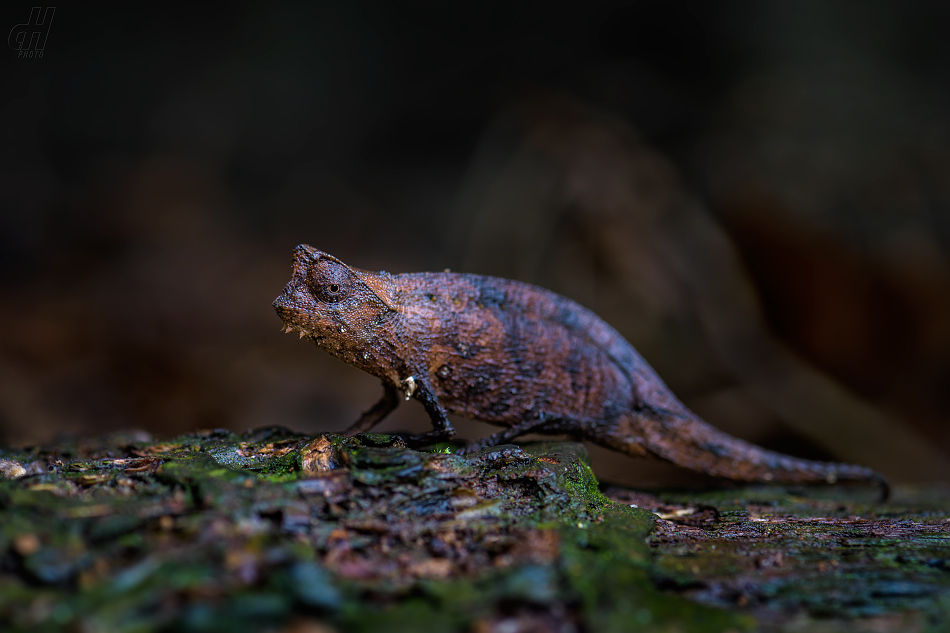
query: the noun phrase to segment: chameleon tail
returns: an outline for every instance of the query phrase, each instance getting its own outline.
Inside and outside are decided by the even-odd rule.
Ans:
[[[607,431],[593,440],[607,447],[640,457],[654,457],[713,476],[751,482],[796,483],[833,483],[845,481],[868,482],[880,486],[884,500],[889,496],[889,487],[882,475],[866,467],[832,462],[821,462],[792,457],[768,450],[731,436],[706,423],[684,408],[679,412],[646,408],[621,416]]]

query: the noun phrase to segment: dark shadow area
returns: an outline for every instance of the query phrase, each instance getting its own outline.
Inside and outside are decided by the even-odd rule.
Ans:
[[[710,422],[737,436],[796,455],[864,463],[900,481],[950,480],[950,163],[949,9],[942,3],[614,2],[441,5],[418,3],[245,3],[184,9],[162,4],[57,6],[40,58],[4,48],[0,206],[0,444],[23,446],[56,438],[140,427],[162,438],[204,427],[244,430],[278,423],[306,434],[343,429],[380,395],[376,380],[281,332],[271,304],[289,277],[291,249],[307,242],[360,268],[401,272],[450,269],[516,278],[548,287],[592,308],[634,344],[685,403]],[[680,486],[683,474],[597,450],[593,462],[603,479]],[[425,430],[426,415],[412,402],[381,428]],[[0,10],[6,30],[29,21],[29,4]],[[497,430],[475,423],[461,427],[467,437]]]

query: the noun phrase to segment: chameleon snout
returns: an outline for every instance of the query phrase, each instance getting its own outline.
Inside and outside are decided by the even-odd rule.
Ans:
[[[279,316],[284,319],[290,315],[292,308],[286,294],[282,294],[274,300],[272,305]]]
[[[306,331],[297,321],[297,312],[294,308],[291,301],[287,298],[285,294],[281,294],[272,304],[284,325],[282,332],[287,333],[297,331],[301,339],[308,334]]]
[[[289,324],[294,321],[298,320],[300,312],[300,306],[293,296],[293,292],[289,292],[286,289],[281,295],[276,298],[272,304],[276,312],[283,322]]]

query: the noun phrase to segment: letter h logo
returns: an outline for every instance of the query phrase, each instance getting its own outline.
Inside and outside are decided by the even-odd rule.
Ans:
[[[22,53],[29,51],[44,51],[51,23],[55,13],[56,7],[47,7],[41,21],[40,16],[42,7],[33,7],[28,22],[24,24],[18,24],[12,29],[8,38],[8,46]]]

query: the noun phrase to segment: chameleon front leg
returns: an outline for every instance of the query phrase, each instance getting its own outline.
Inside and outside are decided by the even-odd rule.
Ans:
[[[342,435],[348,437],[368,431],[390,414],[399,404],[400,395],[398,389],[385,381],[383,384],[384,392],[380,400],[369,409],[362,414],[359,419],[348,428]]]
[[[427,378],[417,380],[412,377],[403,383],[409,382],[412,387],[407,387],[406,395],[413,395],[422,403],[432,422],[433,430],[422,434],[408,436],[404,439],[410,447],[419,447],[451,439],[456,434],[456,430],[448,419],[446,411],[439,401],[430,382]]]

